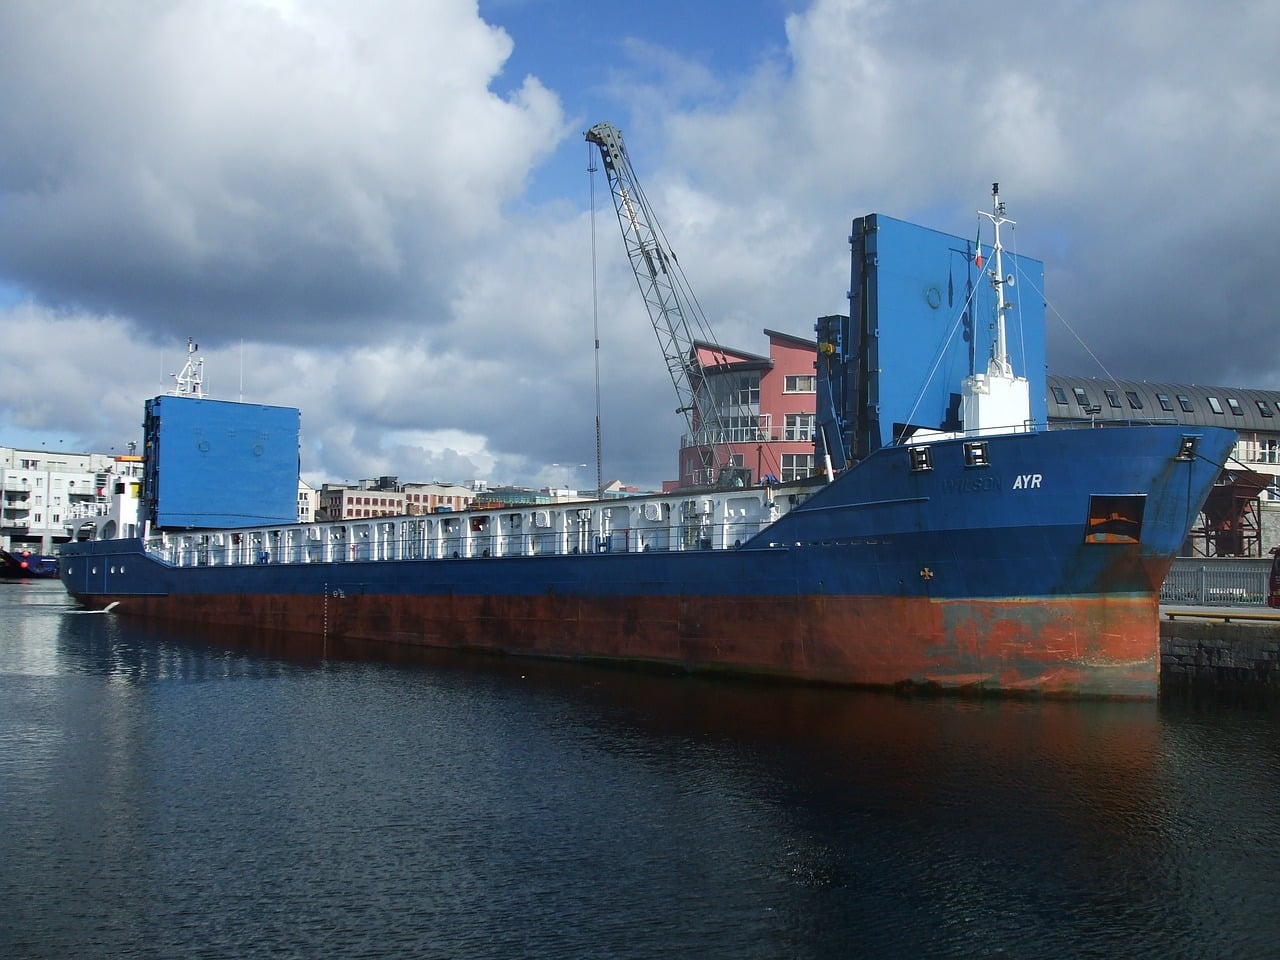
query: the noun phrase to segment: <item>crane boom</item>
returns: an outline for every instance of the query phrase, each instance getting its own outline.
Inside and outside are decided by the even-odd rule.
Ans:
[[[664,245],[661,229],[635,177],[620,131],[606,121],[589,128],[584,138],[599,147],[627,252],[678,398],[678,411],[685,415],[692,444],[710,448],[717,472],[726,465],[715,451],[729,440],[710,389],[689,322],[691,317],[703,333],[703,341],[718,346],[674,255]]]

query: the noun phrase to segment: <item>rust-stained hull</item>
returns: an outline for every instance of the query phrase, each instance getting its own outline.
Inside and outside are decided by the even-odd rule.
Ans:
[[[279,631],[346,640],[471,650],[512,655],[624,662],[703,672],[731,672],[798,681],[878,687],[908,686],[974,692],[998,692],[1079,697],[1149,698],[1155,694],[1158,668],[1158,613],[1152,598],[1073,598],[1053,602],[965,601],[863,597],[723,598],[536,598],[345,595],[341,596],[247,595],[184,597],[85,597],[95,607],[115,601],[117,614],[181,623],[217,623],[231,628]]]

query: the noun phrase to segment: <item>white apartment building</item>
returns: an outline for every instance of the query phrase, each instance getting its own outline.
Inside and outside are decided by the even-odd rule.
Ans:
[[[319,492],[300,478],[298,484],[298,512],[297,519],[299,523],[309,523],[315,521],[319,502]]]
[[[0,446],[0,548],[47,553],[68,540],[67,524],[74,520],[100,515],[105,509],[112,484],[121,479],[140,482],[143,464],[140,457],[30,449]]]

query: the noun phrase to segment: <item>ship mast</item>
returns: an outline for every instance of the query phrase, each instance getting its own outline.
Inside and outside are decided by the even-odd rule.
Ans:
[[[1016,223],[1005,216],[1005,206],[999,197],[999,183],[992,183],[993,212],[978,211],[979,215],[991,221],[994,227],[994,237],[991,267],[986,271],[995,295],[995,319],[990,355],[985,373],[974,372],[964,380],[962,387],[962,414],[964,430],[968,434],[989,434],[1015,432],[1029,429],[1031,419],[1028,382],[1026,378],[1015,376],[1008,352],[1006,317],[1011,305],[1006,297],[1006,288],[1014,285],[1013,275],[1004,275],[1001,227]],[[981,268],[981,249],[979,245],[975,262]]]
[[[1013,277],[1004,277],[1002,258],[1003,250],[1000,233],[1001,226],[1007,223],[1013,226],[1016,222],[1005,218],[1005,205],[999,198],[999,182],[992,183],[993,213],[977,212],[991,221],[994,227],[993,256],[993,266],[989,273],[996,299],[996,332],[992,344],[988,370],[988,376],[1013,378],[1013,371],[1007,351],[1006,314],[1010,305],[1005,297],[1005,283],[1013,284]]]
[[[173,394],[177,396],[203,397],[203,358],[198,358],[194,356],[200,347],[189,337],[187,360],[181,372],[173,375],[175,382]]]

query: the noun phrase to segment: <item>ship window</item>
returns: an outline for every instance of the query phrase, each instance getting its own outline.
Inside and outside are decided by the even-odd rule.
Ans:
[[[989,467],[988,452],[988,446],[986,441],[969,441],[964,444],[964,450],[965,466],[970,468]]]
[[[1078,403],[1083,407],[1088,407],[1090,404],[1088,397],[1082,387],[1073,387],[1073,394]]]
[[[1131,409],[1143,409],[1143,404],[1139,395],[1134,391],[1126,391],[1126,395]]]
[[[1164,394],[1157,394],[1158,401],[1162,410],[1170,412],[1174,410],[1173,404],[1168,395]]]
[[[1206,398],[1213,413],[1220,415],[1225,415],[1218,397],[1210,396]]]
[[[1234,398],[1227,398],[1228,405],[1233,415],[1239,416],[1243,416],[1244,412],[1239,402]]]
[[[931,448],[927,446],[916,446],[911,448],[910,458],[912,472],[922,472],[932,470],[931,453]]]
[[[1117,393],[1115,390],[1108,389],[1104,390],[1104,394],[1109,404],[1113,408],[1121,408],[1121,403]]]
[[[1051,389],[1055,400],[1058,404],[1065,405],[1069,403],[1068,397],[1063,389],[1058,386],[1053,386]]]
[[[1177,397],[1178,402],[1181,408],[1184,412],[1190,413],[1194,412],[1194,408],[1188,396],[1179,394]]]
[[[1145,502],[1145,497],[1141,495],[1092,495],[1090,500],[1085,542],[1093,544],[1131,544],[1140,542]]]
[[[1261,400],[1256,401],[1260,413],[1264,417],[1270,418],[1274,416],[1270,408],[1266,402]]]

